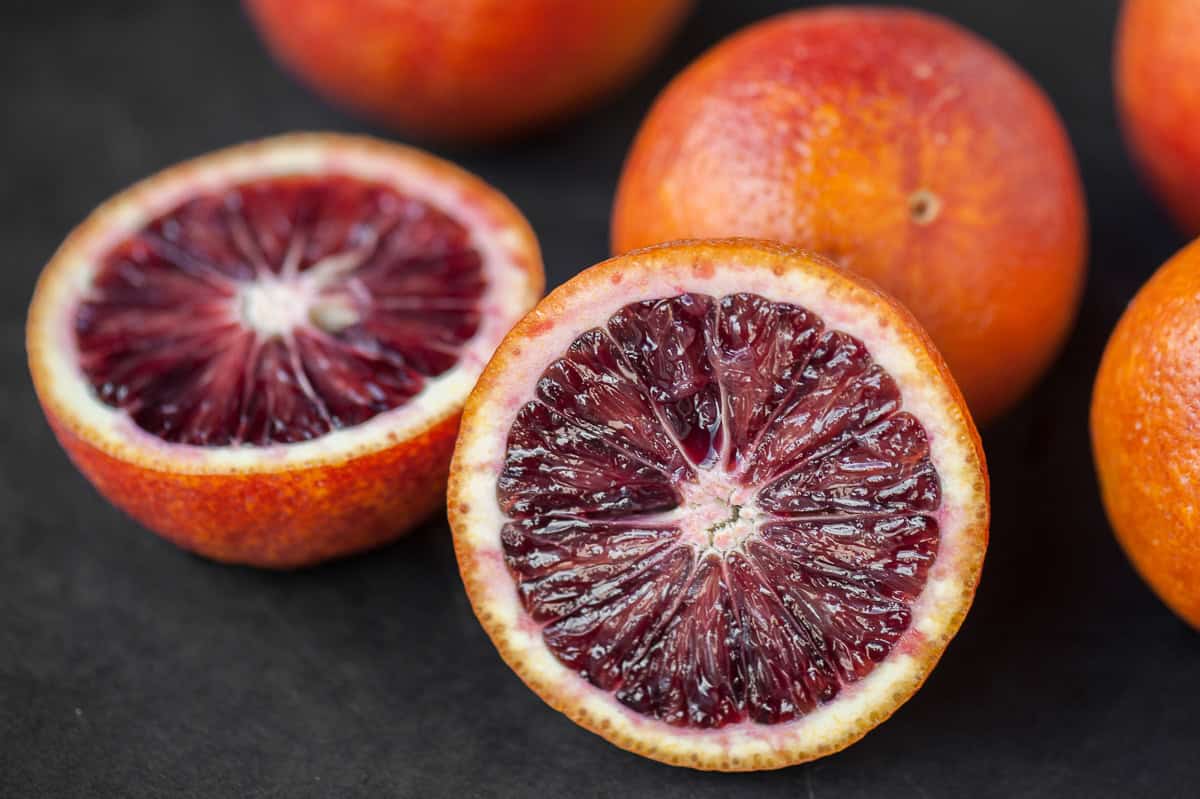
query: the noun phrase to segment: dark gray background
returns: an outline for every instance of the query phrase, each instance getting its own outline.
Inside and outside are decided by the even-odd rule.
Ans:
[[[1047,88],[1071,131],[1087,185],[1093,233],[1090,279],[1078,326],[1056,367],[1024,404],[985,433],[995,503],[991,547],[975,609],[926,687],[888,722],[844,753],[804,767],[754,775],[702,774],[663,766],[619,751],[546,707],[503,665],[467,608],[443,516],[382,551],[296,574],[272,574],[215,565],[175,550],[110,508],[71,467],[42,419],[23,362],[23,322],[35,277],[64,234],[104,197],[172,162],[241,140],[293,129],[374,130],[322,104],[270,63],[234,0],[10,3],[0,22],[0,88],[5,105],[0,140],[0,371],[0,796],[280,796],[729,796],[1195,796],[1200,769],[1200,638],[1160,605],[1132,572],[1111,536],[1097,497],[1086,430],[1090,385],[1105,339],[1126,301],[1157,265],[1184,243],[1139,184],[1120,141],[1111,102],[1110,55],[1116,0],[946,0],[917,3],[970,26],[1010,53]],[[552,285],[605,256],[610,202],[624,151],[653,96],[673,73],[724,35],[789,3],[712,1],[702,3],[664,58],[630,90],[571,123],[515,145],[479,152],[434,147],[500,187],[525,211],[541,238]]]

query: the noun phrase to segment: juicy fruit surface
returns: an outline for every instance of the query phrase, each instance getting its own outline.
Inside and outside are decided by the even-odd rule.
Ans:
[[[341,0],[243,0],[246,7],[275,57],[325,96],[405,130],[451,139],[478,140],[508,136],[566,115],[623,84],[656,53],[683,18],[692,0]]]
[[[459,348],[475,334],[479,324],[479,301],[486,287],[481,259],[465,226],[437,208],[385,186],[346,176],[266,178],[196,197],[156,219],[107,254],[73,320],[81,366],[101,401],[128,412],[138,426],[169,442],[213,446],[298,442],[359,423],[405,403],[457,362]]]
[[[1115,52],[1117,98],[1128,140],[1146,177],[1182,229],[1192,235],[1200,234],[1200,138],[1194,133],[1200,124],[1200,98],[1195,77],[1200,71],[1200,0],[1127,0],[1123,7]]]
[[[505,560],[526,611],[542,628],[542,640],[560,661],[635,712],[682,727],[715,728],[747,720],[767,724],[786,722],[807,714],[871,672],[910,626],[911,610],[938,553],[941,488],[923,425],[902,409],[898,387],[858,339],[828,327],[809,310],[745,293],[720,297],[686,294],[626,306],[599,328],[585,332],[545,372],[511,428],[496,494],[507,521],[501,534]]]
[[[1116,536],[1138,571],[1168,606],[1193,626],[1200,630],[1200,520],[1196,513],[1196,483],[1200,478],[1200,364],[1195,357],[1200,341],[1200,241],[1189,246],[1160,269],[1140,291],[1126,311],[1108,343],[1096,381],[1091,410],[1091,432],[1102,497]]]
[[[783,14],[727,38],[678,76],[659,97],[636,138],[622,176],[613,213],[612,241],[615,252],[683,238],[749,236],[793,244],[825,255],[879,284],[911,309],[938,345],[979,422],[993,418],[1014,404],[1048,366],[1073,321],[1085,268],[1086,223],[1083,193],[1071,146],[1051,104],[1027,75],[995,48],[962,28],[930,15],[895,9],[828,8]]]

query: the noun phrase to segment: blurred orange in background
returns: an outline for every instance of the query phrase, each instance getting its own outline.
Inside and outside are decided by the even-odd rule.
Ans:
[[[1129,144],[1145,177],[1177,223],[1189,235],[1200,235],[1200,0],[1126,0],[1118,28],[1115,58],[1115,79],[1118,105]]]
[[[624,84],[654,56],[682,20],[692,0],[359,0],[245,0],[245,6],[275,57],[304,81],[332,101],[408,132],[454,140],[485,140],[511,135],[563,117]]]

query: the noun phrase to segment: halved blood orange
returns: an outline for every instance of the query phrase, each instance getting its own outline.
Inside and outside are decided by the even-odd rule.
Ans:
[[[965,616],[978,581],[986,544],[989,510],[985,460],[973,422],[941,358],[907,310],[858,278],[815,256],[763,242],[732,240],[661,245],[617,257],[585,271],[548,296],[505,337],[466,404],[450,478],[449,511],[461,573],[475,612],[505,660],[543,700],[618,746],[667,763],[721,771],[772,768],[812,759],[847,746],[891,714],[925,679]]]
[[[28,317],[27,344],[31,373],[47,418],[72,460],[109,500],[177,544],[218,560],[291,568],[370,547],[397,536],[440,505],[462,403],[504,332],[540,297],[544,279],[536,240],[521,214],[497,191],[452,165],[412,149],[360,137],[298,133],[234,147],[165,170],[107,201],[70,235],[41,274]]]

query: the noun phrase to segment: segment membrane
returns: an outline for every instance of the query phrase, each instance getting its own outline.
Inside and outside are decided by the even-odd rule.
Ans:
[[[668,431],[677,442],[684,456],[693,464],[709,464],[718,453],[721,417],[719,388],[715,380],[710,362],[705,329],[712,311],[712,299],[698,295],[684,295],[669,299],[628,305],[609,320],[608,330],[618,345],[625,361],[651,396]]]

